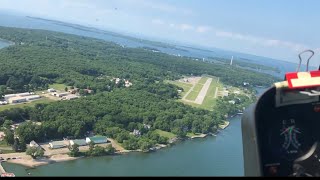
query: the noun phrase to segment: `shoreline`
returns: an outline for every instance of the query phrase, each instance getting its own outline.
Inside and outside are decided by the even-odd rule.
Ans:
[[[33,159],[31,157],[27,159],[22,159],[8,160],[7,163],[18,164],[23,166],[27,168],[34,168],[45,165],[62,162],[70,161],[80,159],[84,157],[70,157],[69,155],[65,154],[57,154],[59,155],[54,155],[48,158],[44,157],[45,158]]]
[[[29,156],[24,153],[13,153],[9,154],[4,154],[1,156],[5,156],[5,155],[9,156],[14,154],[18,157],[21,157],[17,159],[12,159],[5,162],[7,163],[16,164],[24,166],[27,169],[32,169],[37,167],[51,164],[56,163],[71,161],[81,159],[85,158],[83,157],[85,156],[79,157],[71,157],[67,154],[66,153],[60,154],[56,154],[49,157],[34,160]],[[217,135],[219,131],[215,133],[202,134],[182,139],[183,140],[189,140],[201,138],[205,138],[209,136],[217,136]],[[155,147],[150,149],[148,153],[156,152],[157,150],[169,147],[179,141],[177,140],[166,145],[162,145],[160,144]],[[144,152],[140,150],[126,150],[122,148],[121,150],[116,151],[113,155],[109,155],[109,156],[113,156],[122,155],[134,152]],[[228,124],[223,130],[226,128],[230,125],[230,121],[224,121]]]

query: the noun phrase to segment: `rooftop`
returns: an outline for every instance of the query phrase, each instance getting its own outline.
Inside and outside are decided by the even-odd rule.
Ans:
[[[72,141],[76,144],[81,145],[82,144],[86,144],[86,143],[85,139],[76,139],[74,140],[70,140]]]
[[[65,145],[65,142],[63,141],[54,141],[50,142],[50,143],[55,146],[56,144],[58,146]]]
[[[90,137],[88,138],[92,141],[96,141],[107,140],[107,137],[103,136],[92,136],[94,137]]]

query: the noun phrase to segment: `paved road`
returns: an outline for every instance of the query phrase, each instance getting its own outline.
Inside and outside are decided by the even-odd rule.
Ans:
[[[212,80],[212,78],[209,78],[204,85],[198,95],[195,101],[196,104],[200,104],[200,105],[202,104],[204,99],[211,84]]]

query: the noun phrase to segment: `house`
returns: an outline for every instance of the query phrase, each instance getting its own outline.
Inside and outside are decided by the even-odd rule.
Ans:
[[[0,105],[7,105],[9,103],[6,101],[0,101]]]
[[[107,137],[103,136],[95,136],[91,137],[87,137],[86,139],[86,141],[88,144],[92,141],[94,144],[98,144],[107,143],[108,142]]]
[[[68,92],[72,94],[76,94],[79,90],[78,88],[73,88],[75,89],[69,89]]]
[[[132,84],[129,80],[125,80],[125,87],[129,87],[133,85]]]
[[[151,125],[143,124],[144,128],[146,129],[150,129],[151,127]]]
[[[68,95],[64,97],[66,100],[70,100],[79,98],[80,97],[72,94],[70,95]]]
[[[42,98],[38,95],[31,95],[33,96],[28,96],[26,97],[27,101],[29,101],[38,99]]]
[[[88,89],[84,89],[85,92],[89,94],[92,94],[93,92],[93,90]]]
[[[38,148],[39,147],[39,143],[38,145],[35,141],[31,141],[29,145],[30,147],[34,147]]]
[[[87,144],[87,143],[85,139],[78,139],[74,140],[70,140],[70,145],[72,145],[76,144],[80,146],[86,146]]]
[[[50,93],[52,92],[56,92],[56,90],[52,88],[51,88],[46,91]]]
[[[118,84],[120,82],[120,78],[116,78],[115,80],[115,84]]]
[[[233,100],[227,102],[231,103],[229,104],[233,104],[237,103]]]
[[[12,97],[8,99],[9,103],[13,104],[14,103],[19,103],[26,102],[27,101],[26,97]]]
[[[138,136],[142,135],[140,134],[142,133],[138,130],[134,129],[133,134],[133,135]]]
[[[63,148],[67,146],[64,142],[65,141],[54,141],[49,143],[49,147],[52,149],[56,149]]]
[[[180,90],[177,90],[178,93],[182,93],[182,90],[178,89]]]

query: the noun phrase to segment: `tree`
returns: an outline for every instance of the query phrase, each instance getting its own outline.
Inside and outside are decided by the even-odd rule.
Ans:
[[[68,87],[65,87],[65,91],[67,92],[68,91]]]
[[[43,157],[44,153],[43,149],[42,148],[34,147],[29,147],[28,149],[27,147],[26,154],[29,155],[34,159],[38,158],[39,157]]]
[[[70,151],[69,154],[71,157],[75,157],[79,156],[79,145],[78,144],[75,144],[71,145],[68,147]]]
[[[13,145],[14,143],[14,135],[12,131],[8,129],[5,130],[5,135],[4,139],[7,144],[9,145]]]
[[[106,151],[104,150],[106,149],[100,146],[96,146],[93,150],[91,154],[89,155],[94,156],[100,156],[105,155]]]
[[[89,152],[92,153],[94,149],[94,145],[95,146],[93,141],[90,141],[89,144]]]
[[[6,119],[3,124],[3,127],[7,129],[11,129],[10,128],[13,123],[13,121],[6,118]]]
[[[81,96],[87,95],[87,91],[83,90],[85,89],[81,89],[80,88],[79,93]]]
[[[106,149],[105,149],[108,154],[114,154],[116,150],[111,144],[107,146]]]
[[[26,143],[23,138],[22,140],[21,138],[19,145],[19,150],[22,152],[26,151],[27,147],[26,149]]]
[[[12,147],[15,152],[18,152],[20,147],[20,143],[18,138],[15,138],[14,141],[14,143]]]

